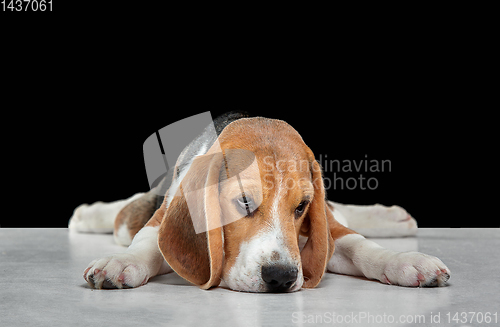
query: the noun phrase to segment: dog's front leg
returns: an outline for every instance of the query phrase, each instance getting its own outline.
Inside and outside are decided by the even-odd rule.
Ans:
[[[84,273],[84,277],[90,286],[97,289],[108,288],[131,288],[143,285],[152,277],[172,271],[164,259],[158,247],[157,241],[159,226],[146,226],[139,231],[135,236],[131,244],[125,253],[121,253],[92,261],[88,266]]]
[[[335,240],[335,252],[328,264],[328,270],[337,273],[362,276],[389,284],[414,287],[423,286],[445,286],[450,276],[450,271],[442,261],[436,257],[417,252],[398,252],[386,249],[358,234],[349,234]]]

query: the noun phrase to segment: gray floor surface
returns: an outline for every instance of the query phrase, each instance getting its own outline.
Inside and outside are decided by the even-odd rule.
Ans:
[[[500,294],[499,269],[500,229],[420,229],[417,237],[394,239],[372,239],[387,247],[400,250],[416,250],[439,257],[452,270],[449,286],[442,288],[406,288],[387,285],[361,278],[327,273],[318,288],[287,294],[257,294],[236,292],[220,287],[206,291],[190,285],[174,273],[153,278],[147,285],[135,289],[119,290],[91,290],[81,276],[88,263],[93,259],[126,250],[114,244],[111,235],[69,233],[67,229],[0,229],[0,326],[302,326],[325,325],[366,326],[399,326],[406,322],[413,326],[500,326]]]

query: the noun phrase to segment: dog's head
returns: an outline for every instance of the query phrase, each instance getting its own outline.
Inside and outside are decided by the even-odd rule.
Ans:
[[[183,278],[205,289],[218,285],[222,278],[231,289],[254,292],[279,291],[295,291],[303,287],[315,287],[321,280],[327,263],[333,252],[333,243],[328,228],[325,204],[325,194],[320,167],[311,151],[292,127],[283,121],[260,118],[249,118],[236,121],[228,125],[219,136],[218,141],[205,155],[196,157],[184,178],[179,189],[164,214],[159,232],[159,247],[168,264]],[[299,234],[308,237],[307,242],[301,252],[298,245]]]

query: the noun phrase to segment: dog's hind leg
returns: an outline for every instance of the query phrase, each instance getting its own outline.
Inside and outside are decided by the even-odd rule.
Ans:
[[[70,218],[68,226],[71,231],[93,233],[113,233],[115,226],[115,220],[119,212],[130,203],[141,197],[145,193],[138,193],[125,200],[114,201],[116,202],[106,203],[98,201],[90,205],[86,204],[82,204],[75,209],[71,218]]]
[[[339,211],[345,219],[349,228],[367,237],[398,237],[411,236],[417,234],[417,221],[402,208],[398,206],[393,206],[389,207],[378,204],[374,205],[348,205],[327,201],[329,205],[334,207],[334,212]]]

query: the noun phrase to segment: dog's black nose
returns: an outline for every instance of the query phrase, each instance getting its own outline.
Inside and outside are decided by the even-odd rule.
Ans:
[[[272,265],[268,266],[262,266],[261,271],[261,275],[266,284],[268,291],[273,292],[282,292],[286,291],[291,288],[297,279],[298,269],[292,266],[278,265]]]

